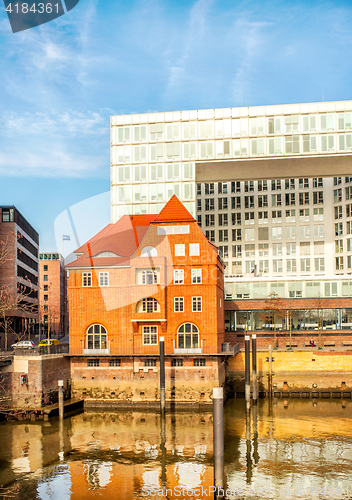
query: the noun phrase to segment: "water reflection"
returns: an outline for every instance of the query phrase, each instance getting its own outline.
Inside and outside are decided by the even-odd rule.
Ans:
[[[0,484],[13,489],[11,498],[51,500],[88,500],[99,497],[104,499],[181,498],[212,498],[213,470],[212,413],[184,412],[167,414],[163,420],[158,414],[137,412],[103,413],[87,412],[62,421],[19,423],[4,423],[0,425]],[[320,490],[320,498],[346,498],[352,494],[349,478],[352,462],[352,449],[351,402],[324,400],[293,400],[261,401],[246,415],[244,399],[227,402],[225,409],[225,474],[228,492],[227,498],[317,498]]]

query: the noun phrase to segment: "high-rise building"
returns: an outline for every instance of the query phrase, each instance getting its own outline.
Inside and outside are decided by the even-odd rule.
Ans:
[[[352,294],[352,233],[352,101],[329,102],[138,114],[111,117],[111,214],[113,222],[125,213],[138,214],[158,212],[174,192],[194,216],[208,239],[216,244],[225,263],[225,293],[228,300],[265,299],[272,293],[288,299],[303,298],[348,297]],[[349,323],[349,314],[344,311],[337,314],[336,324]],[[228,324],[237,323],[231,319]]]
[[[0,310],[2,314],[0,318],[0,346],[7,349],[12,343],[36,333],[38,318],[38,259],[39,237],[37,232],[14,206],[0,206],[0,289],[1,301]]]

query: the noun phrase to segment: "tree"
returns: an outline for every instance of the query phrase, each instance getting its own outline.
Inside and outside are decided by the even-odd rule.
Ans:
[[[31,318],[36,311],[36,303],[32,303],[29,299],[32,292],[32,288],[26,284],[21,283],[17,283],[17,287],[11,286],[7,284],[0,285],[0,325],[1,325],[5,335],[5,349],[8,349],[8,340],[9,334],[16,334],[17,340],[21,340],[25,333],[17,334],[13,327],[14,317]],[[14,249],[14,245],[12,245],[10,240],[8,237],[0,242],[0,270],[7,264],[11,264],[11,261],[15,261]],[[30,281],[25,279],[30,286]]]
[[[278,346],[277,338],[276,333],[276,322],[279,320],[284,318],[286,314],[286,309],[285,309],[283,300],[279,296],[279,295],[275,293],[270,293],[267,300],[265,301],[265,305],[264,310],[270,312],[270,320],[274,325],[274,340],[275,348],[279,347]]]
[[[9,258],[11,254],[11,248],[9,243],[9,239],[8,236],[5,240],[1,240],[0,243],[0,266],[6,262]]]

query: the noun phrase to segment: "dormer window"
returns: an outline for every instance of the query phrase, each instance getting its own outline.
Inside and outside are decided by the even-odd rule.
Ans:
[[[141,257],[157,257],[157,251],[154,247],[150,246],[146,246],[148,247],[144,247],[141,251]]]
[[[120,257],[120,256],[113,252],[109,251],[104,251],[94,256],[94,258],[115,257]]]

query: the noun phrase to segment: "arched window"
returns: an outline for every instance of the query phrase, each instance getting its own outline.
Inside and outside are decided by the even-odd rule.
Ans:
[[[157,257],[157,251],[154,247],[150,246],[146,246],[148,247],[144,247],[141,251],[141,257]]]
[[[87,333],[87,349],[107,349],[107,332],[104,326],[98,324],[94,324],[88,328]]]
[[[136,309],[138,313],[144,312],[148,313],[157,312],[160,310],[158,301],[154,298],[150,297],[142,299],[138,302],[137,307]]]
[[[178,348],[184,348],[188,349],[193,348],[199,348],[199,333],[198,329],[194,324],[190,323],[183,323],[178,329],[177,339],[178,343]]]

